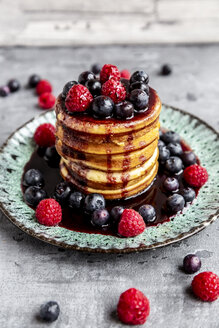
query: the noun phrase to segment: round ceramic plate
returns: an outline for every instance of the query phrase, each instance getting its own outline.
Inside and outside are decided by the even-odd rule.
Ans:
[[[1,177],[0,188],[0,206],[2,210],[11,222],[25,232],[36,238],[60,247],[68,248],[93,252],[101,252],[118,253],[138,251],[164,246],[178,241],[188,237],[201,230],[215,220],[218,215],[217,211],[219,188],[218,182],[219,156],[219,148],[218,135],[212,128],[202,121],[195,117],[185,112],[169,106],[163,105],[161,117],[161,124],[164,128],[173,130],[178,132],[183,139],[187,142],[199,157],[202,165],[207,169],[209,176],[208,182],[202,187],[196,200],[193,204],[186,209],[184,213],[176,215],[173,220],[154,227],[149,227],[139,236],[132,238],[123,238],[98,234],[91,234],[71,231],[60,227],[46,227],[36,222],[34,214],[34,210],[27,206],[23,200],[21,189],[21,179],[24,165],[29,159],[35,147],[32,137],[35,130],[39,124],[46,122],[55,123],[55,113],[50,111],[43,114],[31,120],[12,134],[3,146],[0,153],[0,173]]]

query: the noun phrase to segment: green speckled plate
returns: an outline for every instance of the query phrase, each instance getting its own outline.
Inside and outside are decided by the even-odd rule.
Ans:
[[[181,136],[191,147],[199,157],[202,165],[206,168],[209,174],[209,181],[202,187],[196,200],[183,214],[176,215],[174,220],[162,224],[155,227],[150,227],[145,229],[144,233],[134,238],[121,238],[113,236],[75,232],[59,227],[48,227],[38,224],[34,217],[34,211],[26,205],[23,200],[20,183],[24,165],[29,159],[35,147],[32,139],[33,133],[38,125],[47,122],[55,123],[55,116],[54,112],[47,112],[42,115],[31,120],[12,134],[3,146],[0,153],[0,173],[1,177],[0,188],[0,207],[10,221],[22,230],[34,237],[57,246],[79,250],[94,252],[101,252],[118,253],[138,251],[159,247],[173,243],[188,237],[201,230],[214,221],[218,215],[217,209],[218,205],[219,184],[219,148],[218,135],[212,128],[202,121],[195,117],[187,113],[169,106],[163,105],[161,117],[161,125],[165,128],[177,131]]]

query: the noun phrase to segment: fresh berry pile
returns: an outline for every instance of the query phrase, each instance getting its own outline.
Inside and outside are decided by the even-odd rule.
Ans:
[[[116,66],[109,64],[105,64],[101,69],[96,65],[92,66],[92,71],[85,71],[80,74],[77,81],[69,81],[64,87],[62,93],[62,97],[65,102],[65,106],[69,113],[84,113],[89,114],[96,118],[104,119],[113,117],[117,119],[124,120],[132,118],[135,114],[148,110],[149,98],[149,79],[148,74],[143,71],[136,71],[131,76],[129,70],[124,70],[120,72]],[[99,73],[99,76],[95,75]]]

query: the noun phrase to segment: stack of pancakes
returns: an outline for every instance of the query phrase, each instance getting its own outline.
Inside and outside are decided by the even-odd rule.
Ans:
[[[63,178],[71,183],[78,189],[85,193],[100,193],[107,199],[117,199],[130,197],[138,194],[150,186],[156,176],[158,168],[158,149],[157,145],[159,136],[159,116],[161,108],[161,103],[156,91],[150,88],[149,107],[147,111],[135,115],[132,119],[123,121],[115,119],[100,120],[92,118],[90,115],[70,114],[66,111],[64,102],[59,95],[56,105],[56,114],[57,118],[56,129],[56,148],[61,157],[60,167],[60,171]]]

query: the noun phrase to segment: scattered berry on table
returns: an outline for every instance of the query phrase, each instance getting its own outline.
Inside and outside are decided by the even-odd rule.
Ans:
[[[182,196],[178,194],[173,194],[173,195],[168,197],[166,201],[166,208],[168,212],[172,213],[176,213],[180,211],[184,208],[185,204],[185,200],[184,200],[183,196]]]
[[[102,227],[107,225],[108,224],[110,220],[110,216],[109,212],[105,209],[96,209],[92,214],[91,223],[96,226]]]
[[[130,91],[137,89],[140,89],[144,91],[149,95],[149,88],[148,84],[141,82],[137,82],[139,81],[132,83],[130,86]]]
[[[169,64],[164,64],[161,68],[161,73],[160,71],[161,75],[166,76],[171,74],[172,73],[172,69]]]
[[[125,209],[121,206],[116,206],[112,208],[110,214],[111,218],[114,223],[118,223],[124,210]]]
[[[86,82],[90,80],[96,79],[96,77],[94,73],[90,71],[85,71],[83,72],[79,75],[78,80],[79,84],[85,85]]]
[[[100,81],[95,79],[90,79],[92,80],[88,80],[85,84],[85,85],[93,96],[97,96],[101,95],[101,89],[102,87]]]
[[[201,267],[201,261],[199,257],[197,255],[193,254],[189,254],[184,258],[183,263],[183,267],[185,272],[189,274],[192,274],[198,271]]]
[[[121,78],[124,78],[129,80],[131,75],[129,71],[130,70],[125,69],[121,71],[120,74]]]
[[[69,91],[73,86],[74,85],[78,84],[78,82],[77,82],[73,80],[74,81],[70,81],[65,84],[62,92],[62,98],[65,99]]]
[[[164,133],[163,133],[161,137],[160,138],[167,144],[172,142],[175,143],[180,143],[180,138],[179,134],[173,131],[168,131]]]
[[[171,192],[177,192],[179,188],[179,180],[178,182],[177,178],[173,177],[168,177],[164,180],[163,185],[166,191]]]
[[[47,199],[45,199],[41,200],[36,209],[35,215],[38,222],[41,224],[48,226],[54,226],[61,222],[62,218],[62,210],[60,205],[55,199],[49,198]]]
[[[135,82],[143,82],[147,84],[148,84],[149,80],[149,77],[147,73],[143,71],[137,71],[133,73],[130,79],[130,84],[134,83]]]
[[[111,79],[105,82],[102,86],[102,95],[110,97],[113,101],[116,104],[126,99],[126,90],[122,83],[120,81],[116,80],[113,78],[111,78]]]
[[[42,306],[41,304],[40,311],[39,315],[41,319],[42,320],[48,322],[53,322],[58,319],[58,317],[60,313],[60,308],[57,302],[53,301],[48,301],[50,302],[44,303]]]
[[[54,168],[59,166],[60,159],[60,155],[58,154],[55,146],[50,146],[52,147],[47,147],[45,152],[44,154],[44,158],[47,162],[49,166]]]
[[[115,105],[115,114],[116,118],[121,119],[125,119],[132,118],[134,115],[134,107],[132,103],[128,101],[124,101]]]
[[[165,168],[169,173],[173,174],[177,174],[181,172],[183,168],[183,164],[181,159],[180,158],[175,156],[171,156],[170,158],[166,160],[165,164]]]
[[[134,288],[130,288],[121,294],[120,297],[117,307],[117,311],[119,319],[122,322],[129,325],[141,325],[145,323],[150,313],[150,304],[148,298],[140,291]]]
[[[42,173],[37,169],[29,169],[29,170],[25,172],[23,180],[23,185],[26,186],[35,186],[42,187],[44,184],[44,179]]]
[[[86,110],[90,105],[93,99],[93,97],[90,92],[85,86],[81,84],[76,84],[78,85],[73,85],[73,86],[69,91],[66,98],[65,103],[66,107],[69,112],[82,112]]]
[[[8,86],[10,90],[10,92],[15,92],[19,90],[20,88],[20,82],[16,79],[12,79],[8,82]]]
[[[69,197],[71,192],[71,188],[67,182],[60,182],[56,187],[54,192],[54,196],[55,200],[56,200],[62,205],[63,205],[67,204],[68,200]]]
[[[161,147],[163,146],[159,147],[159,160],[162,164],[167,160],[168,160],[170,156],[170,153],[169,148],[168,150],[166,146]]]
[[[145,223],[141,215],[133,209],[125,209],[122,214],[121,217],[118,227],[118,232],[121,236],[128,237],[133,237],[138,235],[142,233],[145,229]]]
[[[41,94],[38,99],[38,103],[40,108],[45,109],[50,109],[54,107],[56,101],[56,97],[51,93],[47,92],[45,92]]]
[[[100,72],[100,79],[101,83],[105,83],[108,80],[112,78],[114,78],[116,80],[120,80],[120,73],[117,67],[117,66],[109,64],[105,64],[102,68]]]
[[[51,93],[52,91],[52,86],[49,81],[45,80],[41,80],[37,85],[36,87],[36,91],[38,95],[40,95],[45,92],[47,92]]]
[[[143,218],[146,224],[151,223],[153,223],[156,219],[156,213],[155,209],[152,205],[146,204],[147,205],[142,205],[139,209],[139,213]]]
[[[181,158],[185,167],[195,164],[197,160],[196,155],[195,156],[194,152],[190,151],[185,151],[181,156]]]
[[[94,74],[99,74],[101,70],[101,65],[97,63],[96,63],[92,65],[91,70]]]
[[[31,186],[27,188],[24,193],[24,199],[26,203],[30,206],[35,207],[39,204],[40,201],[46,198],[47,198],[47,194],[46,194],[45,190],[42,189],[38,187],[34,186]]]
[[[129,99],[134,105],[134,106],[137,111],[142,110],[147,110],[148,108],[149,98],[148,94],[144,91],[140,89],[134,89],[136,90],[132,90],[130,94]]]
[[[211,302],[216,300],[219,296],[219,277],[215,274],[212,272],[202,272],[197,275],[194,278],[192,282],[192,289],[195,295],[203,301],[206,301]]]
[[[195,190],[190,187],[185,187],[182,191],[182,193],[181,193],[183,197],[187,203],[190,202],[191,202],[195,199],[196,195]]]
[[[9,87],[7,86],[1,86],[0,89],[0,97],[5,97],[9,95],[10,91]]]
[[[34,74],[30,76],[28,82],[29,89],[30,88],[35,88],[40,81],[41,81],[41,77],[39,75],[35,74]]]
[[[170,151],[171,156],[178,156],[182,155],[183,151],[181,146],[180,143],[178,143],[172,142],[168,144],[167,147]]]
[[[92,213],[96,210],[105,208],[105,201],[104,197],[100,194],[94,193],[90,193],[92,194],[88,194],[85,198],[84,204],[85,212],[88,213]]]
[[[129,85],[130,87],[129,80],[127,79],[121,78],[120,82],[122,83],[126,90],[127,95],[129,91]]]
[[[183,173],[183,176],[185,180],[190,186],[195,187],[201,187],[207,182],[208,178],[208,174],[206,169],[199,165],[195,164],[186,168]]]
[[[79,209],[81,209],[84,202],[85,197],[82,193],[78,191],[75,191],[71,193],[68,200],[68,204],[70,208]]]
[[[55,126],[49,123],[44,123],[37,127],[37,128],[34,134],[34,139],[37,145],[41,147],[47,147],[51,146],[55,144]]]
[[[91,110],[94,116],[98,118],[106,118],[111,116],[113,112],[114,104],[111,98],[106,96],[97,96],[93,101],[91,105]]]

